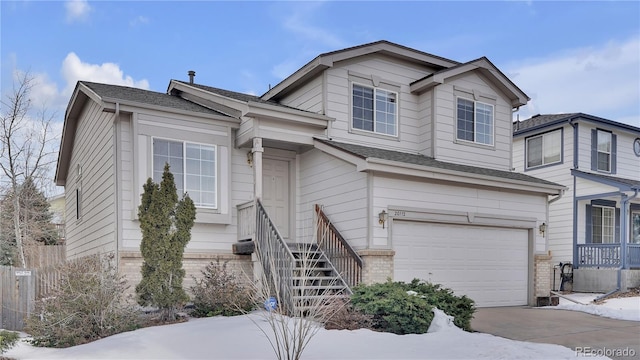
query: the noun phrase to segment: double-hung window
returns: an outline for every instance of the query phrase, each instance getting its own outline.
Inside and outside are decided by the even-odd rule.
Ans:
[[[531,168],[544,165],[548,165],[561,162],[561,129],[557,130],[533,137],[527,138],[526,143],[527,168]]]
[[[615,231],[615,208],[603,206],[594,206],[591,207],[592,237],[591,242],[601,244],[612,243],[616,242]]]
[[[617,136],[610,132],[597,129],[592,129],[591,134],[591,170],[595,171],[604,172],[615,174],[617,166],[616,154],[617,140]]]
[[[396,136],[398,127],[397,116],[397,93],[379,88],[369,87],[353,83],[352,88],[352,128],[362,130],[388,135]]]
[[[485,145],[493,145],[494,123],[494,109],[493,105],[461,98],[457,98],[457,139],[467,141],[473,142]]]
[[[153,143],[153,180],[158,183],[161,181],[165,163],[170,164],[170,170],[174,177],[177,189],[179,195],[187,193],[197,207],[210,208],[217,208],[216,146],[154,138]]]

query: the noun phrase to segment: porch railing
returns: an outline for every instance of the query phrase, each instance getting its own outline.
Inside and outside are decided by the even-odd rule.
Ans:
[[[295,259],[290,249],[273,223],[259,200],[255,200],[255,207],[256,218],[255,227],[255,250],[262,265],[263,275],[262,279],[266,281],[268,286],[271,295],[276,296],[281,302],[280,306],[288,313],[292,313],[294,309],[293,294],[292,288],[293,282],[293,270],[295,267]]]
[[[627,252],[629,261],[628,262],[629,267],[633,267],[637,268],[640,267],[640,244],[635,243],[633,244],[628,244]]]
[[[250,240],[254,239],[255,235],[256,219],[255,206],[255,202],[256,201],[253,200],[237,205],[237,211],[238,241]]]
[[[619,267],[621,262],[620,244],[577,244],[578,258],[578,262],[577,267]]]
[[[330,221],[317,203],[315,206],[317,221],[317,241],[318,245],[326,255],[349,287],[352,287],[359,284],[362,279],[362,270],[363,262],[360,257],[346,241]]]

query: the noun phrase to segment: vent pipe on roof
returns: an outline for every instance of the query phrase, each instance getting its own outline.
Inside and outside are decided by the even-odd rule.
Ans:
[[[188,73],[189,79],[189,83],[192,84],[194,83],[195,71],[191,70],[189,70]]]

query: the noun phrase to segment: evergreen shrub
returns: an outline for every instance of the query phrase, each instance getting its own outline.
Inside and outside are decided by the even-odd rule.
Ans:
[[[399,334],[417,334],[426,333],[433,319],[433,307],[437,307],[448,315],[453,316],[455,325],[470,332],[470,324],[475,308],[473,300],[465,296],[455,296],[451,289],[443,288],[438,284],[433,284],[414,279],[409,283],[388,281],[384,283],[378,283],[370,285],[359,285],[354,288],[351,302],[355,308],[373,316],[373,329],[381,331]]]

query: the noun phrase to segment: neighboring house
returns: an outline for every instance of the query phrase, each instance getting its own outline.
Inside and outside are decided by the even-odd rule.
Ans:
[[[50,206],[50,212],[52,213],[52,217],[51,221],[56,227],[60,239],[58,244],[64,244],[65,238],[64,226],[65,218],[65,193],[53,196],[48,199]]]
[[[244,240],[290,243],[315,241],[314,218],[326,216],[332,224],[334,247],[341,247],[345,257],[338,259],[334,250],[325,251],[347,284],[381,282],[391,279],[407,281],[418,278],[442,284],[474,299],[480,307],[534,304],[537,296],[549,296],[550,281],[546,239],[540,230],[547,221],[548,200],[561,195],[563,185],[512,171],[512,111],[530,99],[485,57],[461,63],[385,41],[381,41],[319,55],[260,97],[197,84],[191,71],[189,81],[171,80],[166,93],[82,81],[77,84],[66,113],[56,177],[56,184],[66,186],[67,252],[71,258],[99,252],[116,252],[120,270],[135,283],[140,277],[140,232],[136,214],[144,181],[151,176],[158,182],[164,162],[169,162],[177,180],[179,191],[187,191],[197,205],[197,219],[183,259],[187,272],[194,275],[216,256],[250,273],[252,263]]]
[[[537,115],[527,120],[514,123],[514,167],[520,172],[565,185],[569,190],[550,206],[547,232],[549,249],[555,264],[570,263],[575,267],[573,289],[579,291],[603,292],[640,286],[640,193],[640,128],[581,113]]]

